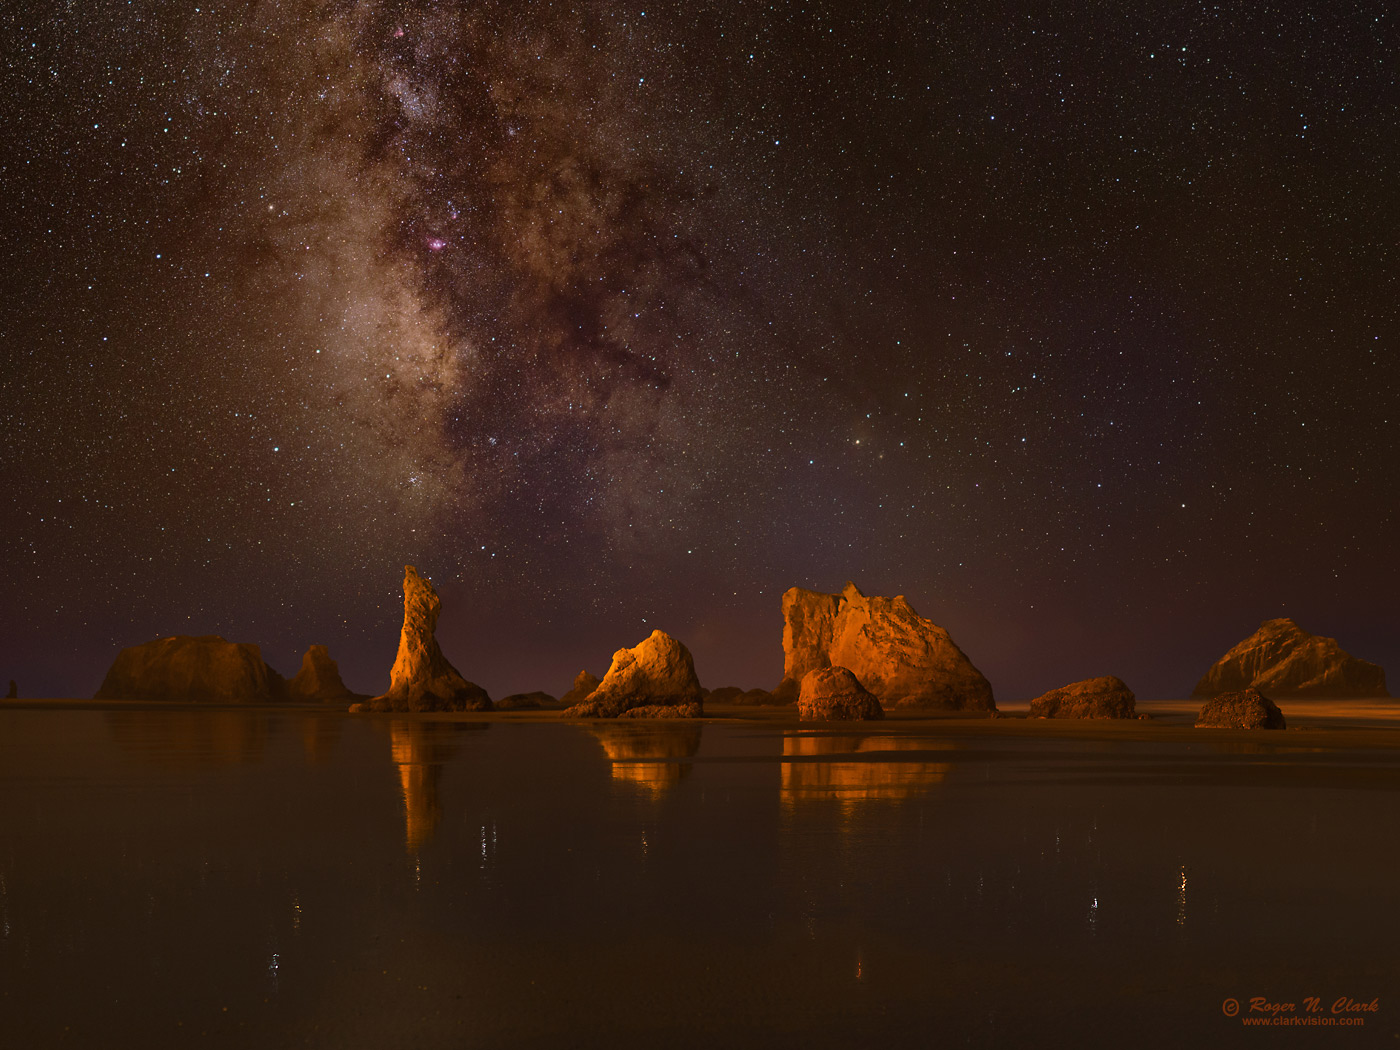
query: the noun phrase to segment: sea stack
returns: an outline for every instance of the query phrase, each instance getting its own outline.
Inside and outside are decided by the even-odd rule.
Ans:
[[[1301,629],[1291,618],[1278,618],[1265,621],[1255,633],[1235,646],[1213,665],[1192,691],[1192,698],[1206,698],[1229,692],[1251,689],[1281,697],[1371,698],[1388,696],[1383,668],[1355,657],[1343,651],[1334,638],[1313,635]]]
[[[702,713],[702,691],[695,673],[691,655],[684,645],[662,630],[654,630],[650,636],[634,647],[620,649],[614,653],[610,669],[594,691],[583,701],[569,708],[565,713],[569,717],[593,718],[640,717],[700,717]]]
[[[228,703],[274,701],[284,699],[285,679],[265,663],[256,644],[228,642],[218,635],[198,636],[171,636],[121,650],[95,695],[95,699]]]
[[[17,699],[18,695],[17,684],[15,680],[10,680],[8,689],[5,699]]]
[[[1134,694],[1121,679],[1114,676],[1104,676],[1076,682],[1048,692],[1032,700],[1029,707],[1029,716],[1033,718],[1113,718],[1130,719],[1136,716]]]
[[[838,596],[793,587],[784,594],[782,602],[784,622],[784,679],[773,694],[785,703],[797,699],[803,678],[811,671],[834,666],[847,668],[884,707],[932,707],[961,710],[996,710],[991,685],[958,647],[945,629],[917,614],[905,598],[867,597],[850,581]]]
[[[435,630],[441,607],[441,600],[430,582],[419,575],[414,566],[404,566],[404,616],[398,653],[391,673],[391,686],[386,693],[350,707],[352,711],[488,711],[493,708],[486,690],[464,678],[444,656],[435,638]]]
[[[580,670],[574,679],[571,688],[560,698],[560,702],[566,707],[571,707],[587,698],[600,685],[600,679],[586,670]]]
[[[330,657],[327,647],[323,645],[311,645],[304,655],[300,670],[287,684],[287,698],[296,701],[319,702],[345,702],[356,698],[340,677],[337,663]]]

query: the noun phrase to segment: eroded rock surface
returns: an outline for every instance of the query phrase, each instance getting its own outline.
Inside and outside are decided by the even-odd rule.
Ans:
[[[485,690],[464,678],[443,654],[434,635],[442,603],[432,585],[411,566],[404,567],[404,617],[398,653],[392,670],[390,689],[384,694],[354,706],[350,710],[387,711],[490,711],[493,705]]]
[[[121,650],[93,698],[104,699],[222,703],[275,701],[284,698],[285,680],[265,663],[256,644],[228,642],[218,635],[198,636],[171,636]]]
[[[286,690],[288,698],[295,701],[311,701],[344,702],[354,699],[356,695],[344,683],[340,675],[337,663],[330,657],[327,647],[323,645],[311,645],[304,655],[300,670],[287,684]]]
[[[884,717],[884,710],[877,698],[867,690],[849,669],[837,666],[815,669],[803,676],[798,702],[799,720],[842,721],[877,720]]]
[[[800,684],[810,671],[836,666],[847,668],[886,707],[934,707],[964,710],[996,710],[990,684],[953,641],[945,629],[917,614],[904,597],[867,597],[852,583],[848,583],[840,596],[793,588],[783,595],[785,678],[773,694],[780,703],[797,699]]]
[[[1194,726],[1209,728],[1286,729],[1285,717],[1275,703],[1254,688],[1224,693],[1208,700],[1202,708]]]
[[[1388,697],[1383,669],[1377,665],[1354,657],[1342,650],[1335,639],[1311,634],[1301,629],[1291,618],[1266,620],[1255,633],[1232,648],[1214,664],[1193,690],[1192,698],[1202,698],[1251,688],[1279,696],[1301,696],[1341,698]]]
[[[614,653],[610,669],[594,691],[583,701],[569,708],[565,714],[571,717],[601,718],[632,717],[699,717],[702,712],[702,691],[695,673],[691,655],[684,645],[663,631],[654,630],[652,634],[635,647],[620,649]]]
[[[1136,718],[1134,694],[1121,679],[1114,676],[1102,676],[1076,682],[1050,691],[1030,701],[1029,715],[1033,718]]]

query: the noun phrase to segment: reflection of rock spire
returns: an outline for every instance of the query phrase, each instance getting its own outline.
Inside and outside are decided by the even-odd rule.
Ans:
[[[441,765],[399,760],[399,747],[395,744],[395,758],[398,768],[405,809],[406,825],[406,848],[412,854],[417,854],[421,847],[431,839],[441,819],[441,810],[439,790]]]
[[[789,734],[784,737],[784,757],[801,760],[783,762],[781,788],[784,804],[793,805],[800,801],[837,800],[848,810],[861,803],[873,800],[896,800],[909,798],[927,791],[942,782],[951,767],[947,764],[924,761],[882,761],[872,757],[843,761],[823,761],[815,756],[868,754],[875,752],[940,750],[952,746],[945,742],[905,736],[843,736]]]
[[[650,725],[593,725],[588,728],[602,746],[611,764],[611,774],[614,779],[627,781],[645,788],[655,797],[662,795],[691,770],[691,763],[671,761],[645,761],[685,758],[692,756],[699,750],[702,726],[693,724],[676,726]]]
[[[392,759],[398,770],[406,819],[406,846],[409,854],[415,854],[431,840],[441,820],[440,782],[443,763],[457,751],[459,731],[487,728],[485,723],[452,723],[393,720],[390,725]]]

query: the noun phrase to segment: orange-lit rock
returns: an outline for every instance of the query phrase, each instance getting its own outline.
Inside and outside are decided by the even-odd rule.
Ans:
[[[827,667],[810,671],[803,677],[798,703],[799,719],[805,721],[813,720],[836,721],[878,720],[884,717],[884,711],[876,697],[865,689],[853,673],[844,667]]]
[[[1268,698],[1255,689],[1249,689],[1224,693],[1209,699],[1203,706],[1194,726],[1207,728],[1286,729],[1286,721],[1280,709]]]
[[[702,725],[661,726],[652,724],[623,723],[590,726],[590,731],[599,742],[610,761],[611,777],[644,787],[654,795],[661,795],[690,771],[691,763],[676,761],[696,755],[701,741]]]
[[[1354,657],[1342,650],[1335,639],[1309,634],[1288,617],[1265,621],[1255,633],[1232,648],[1214,664],[1193,690],[1192,698],[1200,698],[1251,688],[1280,696],[1302,696],[1344,698],[1388,697],[1383,668]]]
[[[586,670],[581,670],[574,678],[571,688],[560,698],[560,702],[566,707],[570,707],[586,699],[600,685],[600,679]]]
[[[785,679],[773,694],[784,703],[796,699],[803,677],[811,671],[831,666],[847,667],[884,707],[913,706],[976,710],[996,710],[991,687],[943,628],[918,615],[903,596],[889,598],[864,596],[853,583],[848,583],[840,596],[792,588],[783,595]]]
[[[663,631],[656,630],[633,649],[620,649],[614,653],[611,667],[596,689],[582,702],[564,712],[570,717],[615,718],[637,709],[631,717],[699,717],[702,712],[702,692],[694,670],[691,654],[681,643]]]
[[[942,782],[951,768],[947,763],[913,760],[876,759],[874,753],[929,750],[931,744],[943,743],[902,736],[839,736],[790,734],[784,737],[781,789],[784,801],[788,803],[835,800],[847,805],[868,801],[905,799],[926,791]],[[841,755],[852,755],[851,759],[840,761]]]
[[[287,684],[286,691],[288,698],[295,701],[312,701],[345,702],[356,697],[342,681],[336,662],[330,658],[327,647],[323,645],[313,645],[304,653],[300,670]]]
[[[351,711],[489,711],[493,707],[485,689],[466,680],[444,656],[435,638],[435,630],[441,606],[440,599],[432,585],[411,566],[405,566],[404,589],[404,617],[398,653],[392,670],[390,688],[386,693],[351,707]]]
[[[1121,679],[1114,676],[1103,676],[1076,682],[1048,692],[1030,701],[1029,715],[1034,718],[1136,718],[1134,694]]]
[[[96,693],[94,699],[113,699],[188,702],[253,702],[279,700],[284,696],[285,680],[264,662],[257,644],[229,642],[217,635],[198,636],[172,636],[121,650]]]

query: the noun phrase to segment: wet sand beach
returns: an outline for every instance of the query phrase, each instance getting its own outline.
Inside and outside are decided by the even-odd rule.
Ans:
[[[350,715],[318,708],[20,702],[0,711],[0,1046],[616,1047],[661,1043],[679,1047],[1258,1045],[1281,1037],[1245,1029],[1253,998],[1333,1030],[1302,1038],[1392,1046],[1400,1029],[1400,908],[1393,891],[1400,850],[1400,721],[1387,702],[1290,702],[1287,731],[1194,730],[1192,701],[1139,701],[1150,721],[1032,721],[1008,703],[999,719],[898,712],[875,724],[797,724],[790,709],[713,706],[702,721],[565,722],[553,711],[441,716]]]

